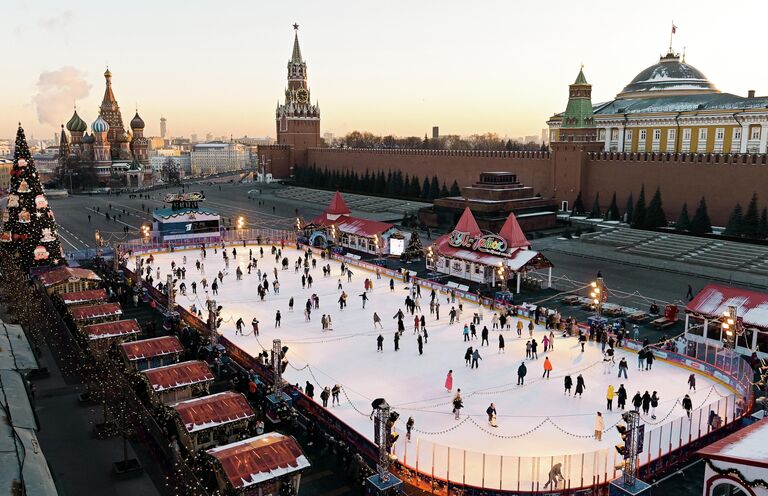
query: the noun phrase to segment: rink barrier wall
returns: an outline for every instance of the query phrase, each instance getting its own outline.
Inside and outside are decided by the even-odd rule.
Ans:
[[[439,495],[508,496],[512,494],[583,495],[594,494],[620,475],[615,466],[619,459],[614,447],[591,452],[554,456],[528,457],[480,453],[433,443],[421,437],[407,444],[404,431],[397,428],[402,440],[394,445],[398,460],[391,469],[406,482]],[[644,451],[640,456],[639,477],[649,478],[681,462],[700,448],[736,429],[752,405],[751,368],[742,357],[733,357],[726,363],[722,350],[700,343],[689,343],[688,351],[692,356],[654,348],[656,357],[702,373],[735,390],[735,394],[720,395],[713,386],[702,404],[691,412],[690,422],[684,416],[667,423],[663,417],[658,426],[646,430]],[[377,449],[374,443],[291,385],[286,385],[283,390],[295,398],[297,407],[334,436],[360,452],[367,462],[376,465]],[[219,340],[235,363],[244,369],[252,369],[266,384],[272,381],[272,370],[221,335]],[[364,269],[404,281],[403,273],[341,255],[331,254],[331,258]],[[478,295],[412,276],[411,281],[446,294],[454,293],[457,298],[478,302]],[[185,323],[207,337],[210,331],[202,320],[182,307],[177,305],[177,311]],[[544,488],[551,468],[558,463],[562,463],[564,479],[558,489]],[[152,298],[163,304],[166,296],[142,281]],[[712,426],[708,421],[710,411],[716,412],[722,420],[722,426]],[[638,351],[642,344],[626,339],[626,349]],[[158,250],[145,245],[133,253],[140,254]],[[718,399],[704,404],[714,392]],[[492,299],[482,298],[483,304],[493,303]],[[679,406],[676,401],[667,417]],[[125,269],[129,277],[134,275],[129,269]],[[309,247],[318,255],[321,250]],[[738,399],[744,401],[740,407],[737,403]],[[609,425],[605,432],[615,427]],[[242,242],[238,240],[228,245]]]

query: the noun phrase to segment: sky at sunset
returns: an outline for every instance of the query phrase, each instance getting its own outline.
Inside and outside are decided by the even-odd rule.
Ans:
[[[762,1],[739,1],[734,9],[712,1],[645,1],[641,5],[612,1],[398,1],[208,1],[186,0],[99,2],[44,0],[3,0],[5,62],[0,93],[0,136],[13,137],[17,120],[35,137],[49,137],[70,118],[75,99],[81,116],[90,124],[95,119],[104,89],[103,71],[108,63],[113,75],[114,91],[127,126],[136,105],[147,124],[145,135],[158,135],[160,115],[167,117],[170,134],[275,136],[274,109],[286,86],[286,67],[293,41],[292,23],[297,22],[303,56],[307,62],[312,101],[320,101],[322,132],[341,134],[358,129],[382,134],[423,135],[438,124],[442,134],[496,133],[513,137],[540,132],[549,116],[566,108],[567,85],[573,82],[581,64],[593,89],[593,102],[609,100],[642,69],[657,62],[667,48],[672,19],[678,27],[673,44],[677,52],[686,47],[686,61],[701,70],[722,91],[744,95],[752,88],[760,95],[768,94],[768,66],[762,59],[767,5]]]

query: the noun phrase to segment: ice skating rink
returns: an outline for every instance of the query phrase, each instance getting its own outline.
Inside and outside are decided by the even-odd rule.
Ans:
[[[440,321],[429,313],[430,290],[422,287],[419,314],[425,314],[428,339],[420,357],[412,317],[403,304],[411,286],[398,279],[390,292],[388,276],[377,280],[374,273],[352,266],[353,279],[341,276],[340,263],[315,257],[318,267],[309,270],[314,280],[312,288],[301,288],[301,272],[294,273],[294,264],[303,253],[287,246],[282,253],[289,261],[288,270],[282,270],[266,245],[262,259],[257,245],[237,246],[237,257],[225,265],[221,249],[208,248],[204,261],[199,249],[154,254],[152,276],[164,282],[172,260],[186,268],[186,295],[177,294],[179,305],[205,309],[206,293],[199,284],[204,276],[210,284],[220,270],[226,273],[215,297],[209,286],[207,294],[223,306],[221,333],[253,356],[270,347],[275,337],[289,347],[286,379],[303,387],[307,381],[314,383],[316,402],[324,386],[342,385],[341,405],[331,408],[334,414],[364,435],[373,438],[370,402],[383,397],[401,416],[395,427],[404,434],[396,444],[396,454],[410,466],[415,466],[417,448],[421,471],[429,472],[434,464],[437,474],[478,472],[465,466],[479,464],[481,454],[520,457],[563,457],[563,463],[576,467],[570,455],[603,451],[604,460],[578,462],[583,466],[613,466],[613,445],[620,440],[613,426],[621,417],[614,398],[614,412],[605,411],[608,384],[626,386],[629,407],[636,392],[657,391],[660,398],[655,420],[643,415],[646,426],[646,449],[665,452],[681,438],[687,443],[689,431],[705,430],[710,403],[722,415],[733,410],[732,390],[697,373],[697,392],[691,394],[695,416],[703,406],[703,420],[690,425],[679,402],[688,391],[688,370],[657,359],[651,371],[637,371],[637,354],[617,350],[616,363],[625,356],[629,364],[628,379],[617,378],[617,366],[605,373],[600,345],[588,343],[583,354],[576,339],[556,336],[553,350],[543,352],[542,338],[550,332],[537,325],[532,335],[538,342],[538,360],[525,360],[528,320],[522,338],[517,338],[515,317],[511,329],[503,331],[507,351],[498,353],[498,331],[490,329],[493,312],[482,308],[483,321],[478,327],[478,339],[465,343],[462,334],[463,324],[471,322],[473,313],[482,311],[476,304],[467,302],[457,324],[448,325],[451,306],[458,310],[460,300],[451,305],[446,294],[440,294]],[[262,302],[257,295],[257,269],[248,274],[249,248],[258,262],[258,269],[268,275],[269,293]],[[582,397],[564,396],[563,377],[570,374],[575,384],[580,373],[587,385]],[[397,309],[407,313],[399,351],[393,351]],[[482,359],[477,370],[465,365],[464,355],[468,345],[479,347]],[[453,418],[451,400],[458,387],[465,403],[459,420]],[[601,442],[593,437],[597,411],[603,412],[606,431]],[[304,305],[313,293],[319,297],[320,305],[305,322]],[[498,426],[490,427],[485,411],[491,402],[496,405]],[[416,422],[411,443],[405,441],[405,422],[410,415]],[[524,386],[517,386],[517,368],[524,360],[528,370]],[[364,310],[361,296],[366,277],[374,283]],[[338,280],[348,295],[348,307],[340,311]],[[323,332],[320,322],[322,313],[332,316],[333,330]],[[554,368],[549,379],[542,378],[544,358],[548,356]],[[482,326],[489,327],[489,346],[479,346]],[[445,391],[444,383],[448,371],[453,370],[453,392]],[[235,335],[235,321],[241,317],[245,322],[244,336]],[[255,316],[260,322],[260,337],[253,336],[250,323]],[[373,329],[373,312],[382,318],[384,330]],[[537,472],[550,470],[546,467],[522,468],[534,473],[524,478],[538,478]],[[384,338],[384,352],[376,352],[376,337],[381,333]],[[279,295],[272,292],[276,266],[280,284]],[[282,326],[275,329],[275,313],[281,310]],[[331,277],[324,277],[321,267],[330,263]],[[196,259],[204,263],[204,275],[195,268]],[[235,280],[236,266],[243,270],[242,281]],[[197,295],[192,295],[190,284],[197,281]],[[288,300],[294,297],[295,309],[289,312]],[[656,440],[648,434],[657,431]]]

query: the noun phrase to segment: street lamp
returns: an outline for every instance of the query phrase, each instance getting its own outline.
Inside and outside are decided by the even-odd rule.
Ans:
[[[149,243],[150,239],[150,235],[151,229],[149,225],[149,224],[144,223],[141,228],[142,238],[142,239],[144,243]]]
[[[497,271],[498,276],[502,290],[502,291],[506,291],[507,287],[506,268],[502,262],[499,262],[498,266]],[[519,278],[519,273],[518,276]]]
[[[724,347],[728,349],[735,349],[736,343],[737,319],[736,306],[729,306],[723,313],[723,317],[721,323],[723,334]]]
[[[246,222],[244,217],[240,215],[237,219],[236,228],[241,239],[243,235],[243,230],[245,226]]]
[[[602,312],[602,304],[605,299],[605,295],[603,279],[602,277],[598,277],[596,281],[594,281],[590,284],[591,288],[590,296],[595,307],[596,311],[596,315],[599,317]]]

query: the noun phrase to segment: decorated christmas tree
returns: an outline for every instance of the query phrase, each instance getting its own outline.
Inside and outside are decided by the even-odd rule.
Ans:
[[[404,255],[407,260],[412,260],[421,258],[423,254],[423,248],[420,239],[419,234],[414,230],[411,235],[408,245],[405,250]]]
[[[0,237],[4,252],[14,257],[21,268],[27,271],[30,267],[60,265],[66,264],[58,237],[53,213],[49,206],[32,159],[23,129],[20,124],[17,132],[7,207],[2,213],[3,228]]]

